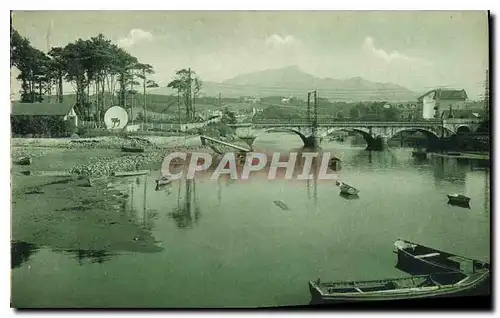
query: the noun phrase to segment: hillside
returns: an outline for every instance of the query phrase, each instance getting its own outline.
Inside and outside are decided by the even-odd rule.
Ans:
[[[202,93],[206,96],[216,96],[220,94],[225,97],[256,96],[262,97],[275,96],[295,96],[303,99],[307,99],[307,92],[317,89],[320,96],[335,101],[365,101],[369,100],[378,101],[384,100],[391,101],[411,101],[416,100],[418,94],[396,84],[371,82],[360,77],[348,79],[319,78],[305,72],[295,66],[261,71],[240,75],[220,83],[207,81],[203,83]],[[174,94],[174,91],[165,87],[153,89],[151,93],[165,95]]]

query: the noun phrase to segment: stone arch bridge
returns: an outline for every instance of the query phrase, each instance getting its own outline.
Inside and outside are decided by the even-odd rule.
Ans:
[[[431,120],[408,122],[396,121],[398,122],[390,122],[346,121],[318,122],[314,130],[311,124],[304,121],[294,121],[290,122],[280,121],[263,121],[245,124],[233,124],[232,127],[236,128],[236,134],[241,138],[245,140],[251,145],[258,136],[264,132],[277,131],[282,131],[291,132],[297,134],[303,142],[305,147],[315,147],[319,145],[322,139],[337,131],[355,132],[361,135],[367,143],[367,149],[374,150],[380,150],[384,148],[388,139],[403,131],[418,131],[426,135],[428,139],[438,139],[446,137],[462,132],[475,132],[479,126],[481,120],[473,119],[447,119],[443,120]]]

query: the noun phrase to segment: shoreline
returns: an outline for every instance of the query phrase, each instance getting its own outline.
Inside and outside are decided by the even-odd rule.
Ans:
[[[463,152],[454,152],[452,153],[457,153],[461,155],[456,155],[444,153],[440,153],[430,152],[429,154],[432,156],[438,157],[457,158],[469,159],[482,160],[490,160],[490,155],[488,154],[479,154]]]

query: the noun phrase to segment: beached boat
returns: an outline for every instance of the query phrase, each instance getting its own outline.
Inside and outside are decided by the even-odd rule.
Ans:
[[[418,299],[468,295],[480,292],[489,284],[490,278],[489,270],[484,270],[472,274],[466,275],[462,273],[437,273],[400,278],[378,280],[362,281],[350,281],[323,283],[318,280],[309,282],[309,287],[312,299],[311,303],[335,303],[377,301]]]
[[[340,187],[341,193],[349,195],[357,195],[359,192],[359,190],[343,182],[337,181],[336,184]]]
[[[488,263],[445,252],[401,239],[397,239],[394,244],[395,249],[394,251],[397,255],[397,268],[408,273],[416,275],[421,274],[452,272],[458,272],[468,274],[489,270],[490,266]]]
[[[146,175],[150,173],[150,170],[138,170],[134,171],[115,171],[113,174],[113,176],[118,177],[125,177],[142,175]]]
[[[448,194],[447,196],[449,200],[449,203],[454,204],[464,205],[468,205],[470,201],[470,198],[466,196],[457,194]]]
[[[140,147],[130,147],[125,146],[121,147],[122,152],[129,152],[136,153],[140,153],[144,152],[144,148]]]
[[[24,156],[25,157],[20,157],[17,162],[20,165],[30,165],[32,161],[30,157]]]

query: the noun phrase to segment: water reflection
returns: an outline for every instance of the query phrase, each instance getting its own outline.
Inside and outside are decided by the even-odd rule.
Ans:
[[[177,227],[181,229],[191,228],[199,219],[200,215],[200,209],[198,204],[198,200],[196,190],[196,183],[194,178],[192,179],[179,179],[178,181],[179,187],[177,205],[172,212],[169,213],[169,217],[175,221]]]
[[[349,159],[348,166],[358,166],[369,165],[377,167],[392,167],[396,165],[398,161],[396,156],[390,149],[386,149],[388,150],[382,151],[359,150],[353,157]]]
[[[80,249],[76,250],[67,250],[64,252],[73,254],[77,261],[79,265],[84,265],[86,260],[88,260],[92,263],[102,263],[110,259],[113,254],[108,252],[104,250],[87,250]]]
[[[358,199],[359,197],[359,195],[357,194],[352,194],[342,193],[342,192],[338,195],[341,197],[345,199],[350,200]]]
[[[124,180],[127,184],[127,188],[125,197],[128,198],[127,205],[125,212],[127,214],[133,219],[139,224],[148,229],[152,227],[152,219],[158,215],[155,210],[148,209],[148,197],[154,193],[147,194],[149,189],[157,191],[155,186],[149,185],[151,180],[146,175],[138,177],[130,178]],[[164,193],[170,194],[171,185],[166,185],[160,189]]]
[[[467,166],[459,165],[456,158],[436,157],[432,158],[431,163],[433,170],[434,177],[437,182],[442,181],[446,181],[451,182],[455,184],[465,185],[466,173],[469,170]]]
[[[30,256],[38,251],[38,247],[33,244],[20,241],[11,241],[11,268],[17,268],[21,266],[25,262],[29,260]]]

